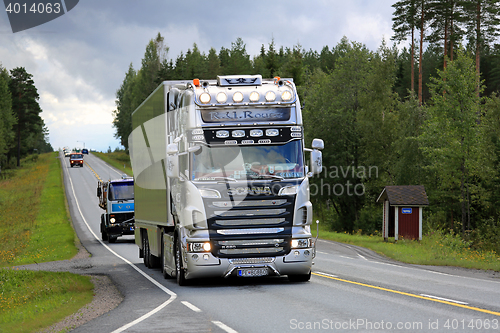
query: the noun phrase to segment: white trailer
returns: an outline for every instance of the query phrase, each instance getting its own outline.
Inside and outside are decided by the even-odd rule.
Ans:
[[[295,85],[291,79],[264,79],[260,76],[219,76],[217,80],[165,81],[132,113],[132,132],[129,138],[130,155],[134,174],[135,200],[135,241],[139,248],[139,254],[148,268],[161,267],[164,277],[175,277],[181,286],[191,278],[239,276],[243,277],[287,275],[291,281],[309,281],[315,251],[315,243],[311,236],[312,206],[309,196],[309,177],[322,171],[321,150],[324,145],[321,139],[313,140],[312,149],[305,149],[301,108]],[[310,152],[310,165],[306,166],[305,151]]]

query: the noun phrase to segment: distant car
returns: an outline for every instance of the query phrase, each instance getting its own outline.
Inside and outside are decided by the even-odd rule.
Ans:
[[[71,153],[70,158],[70,167],[77,166],[83,167],[83,154],[79,153]]]
[[[64,152],[65,157],[69,157],[71,155],[71,151],[67,150]]]
[[[81,152],[83,153],[81,154],[88,154],[89,153],[88,150],[89,149],[83,148]]]

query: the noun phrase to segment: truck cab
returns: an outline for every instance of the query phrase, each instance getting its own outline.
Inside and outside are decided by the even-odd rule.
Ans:
[[[99,207],[105,211],[101,216],[100,230],[102,240],[114,243],[121,235],[133,235],[135,230],[134,211],[134,179],[125,175],[121,179],[111,180],[104,182],[98,181],[97,191],[97,195],[99,199]]]

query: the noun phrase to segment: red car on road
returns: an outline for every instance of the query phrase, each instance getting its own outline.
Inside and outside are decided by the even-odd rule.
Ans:
[[[83,154],[79,153],[72,153],[70,156],[70,167],[77,166],[83,167]]]

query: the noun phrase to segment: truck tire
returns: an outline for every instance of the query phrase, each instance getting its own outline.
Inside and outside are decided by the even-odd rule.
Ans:
[[[176,276],[177,282],[179,286],[183,286],[187,285],[187,281],[185,277],[185,272],[183,268],[182,259],[181,243],[180,238],[177,238],[177,240],[175,250],[175,256],[176,272]]]
[[[311,276],[311,272],[307,273],[309,274],[304,274],[288,275],[288,278],[290,282],[305,282],[309,281]]]
[[[104,217],[105,219],[104,214],[101,214],[101,222],[100,226],[101,234],[101,239],[104,241],[108,241],[108,235],[106,231]]]
[[[117,236],[112,236],[114,237],[108,236],[108,242],[111,243],[115,243],[117,239]]]

